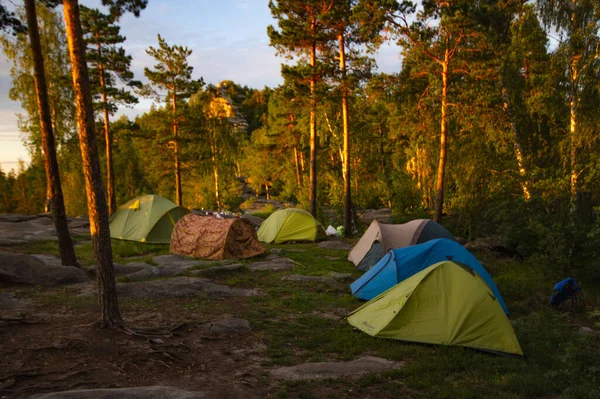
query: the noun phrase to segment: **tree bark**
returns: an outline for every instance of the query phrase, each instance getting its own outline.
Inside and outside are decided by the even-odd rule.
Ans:
[[[103,66],[102,62],[98,61],[99,77],[103,107],[104,119],[105,148],[106,152],[106,168],[107,178],[106,182],[107,186],[108,214],[111,215],[116,211],[116,195],[114,189],[114,174],[112,158],[112,135],[110,129],[109,115],[105,83]],[[97,46],[99,61],[102,56],[102,50],[99,42]]]
[[[450,56],[448,39],[446,39],[446,47],[444,61],[442,64],[442,95],[441,118],[440,145],[440,151],[437,175],[436,191],[436,195],[434,211],[434,221],[441,222],[444,197],[444,179],[446,159],[447,129],[447,110],[448,80]]]
[[[301,179],[300,171],[299,156],[297,146],[295,143],[293,147],[294,158],[296,177],[296,181],[298,189],[300,189],[302,184]]]
[[[107,207],[103,189],[101,172],[94,126],[94,115],[88,71],[85,56],[85,46],[81,26],[78,0],[63,0],[64,13],[73,80],[79,138],[85,182],[91,235],[97,270],[98,299],[101,311],[100,327],[117,328],[124,328],[125,324],[119,311],[110,238]]]
[[[519,137],[513,113],[511,108],[510,101],[507,89],[503,87],[504,107],[505,111],[510,121],[511,128],[513,139],[513,146],[519,172],[521,179],[520,183],[524,198],[526,202],[529,202],[531,198],[528,181],[526,179],[526,171],[524,163],[523,151],[519,142]]]
[[[180,164],[179,159],[178,136],[178,125],[176,117],[177,107],[175,89],[173,89],[172,96],[173,121],[174,149],[174,162],[175,174],[176,196],[176,202],[178,206],[182,206],[182,190],[181,183]]]
[[[34,64],[34,79],[36,90],[36,96],[40,121],[40,127],[44,159],[44,164],[49,192],[49,206],[51,210],[58,239],[59,249],[62,265],[79,267],[71,237],[69,231],[60,179],[49,103],[42,51],[38,27],[35,0],[26,0],[25,2],[30,42]]]
[[[310,164],[309,173],[310,187],[309,192],[310,212],[316,219],[317,215],[317,149],[316,114],[316,82],[317,78],[315,74],[316,58],[316,42],[313,41],[311,48],[310,59],[311,72],[312,74],[310,84],[310,120],[309,124],[310,130]],[[311,31],[314,32],[316,28],[316,19],[313,18],[311,25]]]
[[[342,106],[343,128],[343,152],[344,156],[342,168],[343,176],[343,189],[344,193],[343,208],[343,223],[346,236],[352,236],[352,209],[350,176],[349,145],[349,126],[348,103],[348,91],[346,79],[345,50],[344,37],[345,35],[341,34],[338,37],[340,49],[339,51],[340,63],[340,68],[342,75]]]
[[[213,130],[211,133],[211,156],[213,172],[214,183],[215,191],[215,198],[217,207],[220,211],[221,205],[220,197],[219,176],[217,158],[218,154],[217,153],[217,148],[216,127],[213,121]]]

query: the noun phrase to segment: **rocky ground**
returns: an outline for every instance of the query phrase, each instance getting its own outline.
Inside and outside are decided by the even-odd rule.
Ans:
[[[324,276],[309,276],[293,272],[300,265],[281,254],[281,248],[252,262],[210,262],[173,255],[160,255],[115,264],[115,272],[119,279],[117,289],[127,324],[134,326],[171,329],[170,333],[157,337],[132,336],[122,331],[97,328],[94,323],[98,318],[94,265],[78,268],[62,266],[59,258],[46,254],[22,253],[30,245],[56,240],[49,216],[0,215],[0,397],[5,398],[258,398],[274,396],[287,381],[346,378],[402,367],[404,363],[371,356],[360,356],[348,362],[311,362],[281,367],[270,361],[267,349],[268,342],[255,330],[251,321],[237,316],[250,306],[248,298],[265,296],[264,287],[242,288],[224,285],[222,276],[289,272],[281,279],[300,284],[319,284],[329,289],[344,290],[352,275],[334,272]],[[89,224],[85,218],[69,218],[71,232],[79,244],[88,242]],[[321,248],[348,249],[348,242],[337,240],[320,243]],[[340,315],[324,315],[336,320]],[[333,261],[341,256],[328,256]]]

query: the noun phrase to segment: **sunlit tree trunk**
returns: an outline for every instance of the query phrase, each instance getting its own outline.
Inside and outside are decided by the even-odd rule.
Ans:
[[[53,129],[49,104],[43,57],[37,21],[37,15],[35,5],[35,0],[26,0],[25,2],[30,42],[34,67],[34,79],[36,90],[36,96],[40,121],[41,138],[44,155],[44,164],[47,181],[48,196],[55,227],[57,233],[61,263],[66,266],[79,266],[75,253],[73,243],[69,231],[61,185],[55,147]]]
[[[217,155],[218,147],[217,149],[216,127],[213,121],[213,128],[211,134],[211,158],[212,162],[213,174],[215,193],[215,198],[218,210],[221,208],[220,194],[219,179],[219,175],[217,159],[218,153]]]
[[[82,165],[85,181],[91,235],[97,270],[98,299],[101,311],[100,327],[124,327],[125,325],[119,311],[113,263],[108,220],[108,212],[102,185],[102,179],[96,139],[94,129],[94,115],[89,78],[85,56],[85,45],[82,34],[78,2],[77,0],[63,0],[63,5],[69,53],[71,61],[80,147],[82,158]]]
[[[178,134],[178,124],[176,114],[177,110],[176,95],[173,88],[172,95],[172,107],[174,116],[173,117],[173,132],[174,138],[173,142],[174,148],[174,164],[175,174],[176,196],[176,201],[177,205],[182,206],[182,194],[181,181],[180,166],[179,157]],[[173,87],[175,87],[175,83],[173,83]]]
[[[524,158],[522,148],[519,142],[519,137],[513,113],[512,113],[509,96],[507,90],[503,88],[504,108],[510,122],[513,141],[513,146],[515,157],[516,159],[520,177],[521,178],[520,183],[523,194],[523,198],[528,202],[531,198],[528,181],[526,179],[526,170],[524,162]]]
[[[342,75],[342,108],[343,130],[343,164],[342,166],[344,199],[343,206],[343,223],[346,236],[352,236],[352,209],[350,175],[349,144],[349,127],[348,104],[348,91],[346,79],[345,50],[344,38],[343,34],[338,35],[339,45],[339,50],[340,68]]]
[[[98,61],[99,79],[103,106],[104,120],[105,147],[106,153],[106,169],[107,177],[106,181],[107,187],[108,213],[110,217],[116,210],[116,196],[114,188],[114,174],[112,156],[112,135],[110,130],[109,113],[107,99],[103,64]],[[102,60],[102,50],[101,45],[99,42],[97,46],[98,54],[98,58]]]
[[[450,56],[449,43],[449,39],[446,37],[446,48],[444,58],[442,65],[442,90],[441,113],[440,147],[440,151],[437,175],[436,192],[436,196],[434,208],[434,221],[439,222],[441,221],[444,197],[444,180],[447,151],[447,111],[448,79]]]
[[[316,43],[313,41],[310,52],[311,79],[310,84],[310,113],[309,117],[310,133],[310,166],[309,173],[310,187],[309,191],[310,213],[317,218],[317,146],[316,117],[316,82],[317,78],[314,69],[316,65]],[[316,20],[313,16],[311,23],[311,31],[316,31]]]
[[[297,148],[297,145],[294,145],[293,148],[295,167],[296,177],[298,189],[299,188],[301,187],[301,180],[300,167],[299,156]]]

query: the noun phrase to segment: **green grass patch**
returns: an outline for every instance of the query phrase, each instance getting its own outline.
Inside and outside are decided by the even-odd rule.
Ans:
[[[600,310],[576,315],[550,308],[547,303],[555,280],[543,271],[545,266],[526,261],[496,257],[487,252],[475,253],[493,277],[510,310],[514,329],[527,358],[502,357],[460,347],[439,346],[373,338],[352,328],[342,317],[364,303],[350,296],[349,288],[345,283],[338,287],[316,282],[298,282],[281,279],[288,274],[323,276],[332,271],[351,274],[355,278],[361,275],[347,259],[347,252],[319,248],[315,243],[303,244],[267,245],[269,249],[297,263],[293,271],[240,272],[210,275],[220,283],[237,288],[257,288],[264,292],[262,296],[225,300],[205,297],[181,300],[177,305],[182,318],[196,324],[229,316],[246,318],[252,323],[254,333],[266,344],[268,358],[262,362],[263,367],[287,366],[310,362],[351,360],[361,356],[372,355],[406,363],[404,368],[379,374],[347,379],[280,383],[275,389],[274,396],[285,398],[401,397],[420,398],[528,398],[561,396],[567,398],[600,398],[600,338],[578,334],[580,325],[600,325]],[[43,307],[91,310],[97,306],[94,297],[78,297],[72,289],[65,288],[48,292],[43,289],[32,289],[21,294],[39,296]],[[153,256],[169,253],[167,246],[112,240],[115,261],[142,261],[150,263]],[[169,300],[125,300],[120,302],[124,312],[159,311],[169,304]],[[58,253],[55,241],[29,244],[23,250],[32,253]],[[267,254],[257,258],[224,262],[203,262],[195,270],[233,263],[247,264],[266,259]],[[76,248],[79,256],[93,264],[91,243]],[[597,294],[584,288],[588,303],[597,303]]]

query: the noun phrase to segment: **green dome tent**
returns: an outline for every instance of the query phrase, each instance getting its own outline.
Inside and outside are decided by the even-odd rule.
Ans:
[[[295,208],[279,209],[269,216],[261,225],[257,233],[258,240],[265,243],[274,243],[276,244],[289,241],[315,241],[325,236],[324,230],[320,223],[309,213],[303,209]]]
[[[132,199],[117,209],[110,219],[110,232],[112,238],[142,242],[153,243],[170,243],[171,236],[173,228],[179,219],[188,213],[187,209],[178,206],[172,202],[164,198],[157,195],[143,195]]]
[[[524,355],[511,324],[502,307],[484,280],[467,265],[450,261],[443,261],[430,266],[394,286],[357,309],[347,316],[348,323],[372,336],[377,337],[432,344],[463,346],[490,352],[517,355]]]

